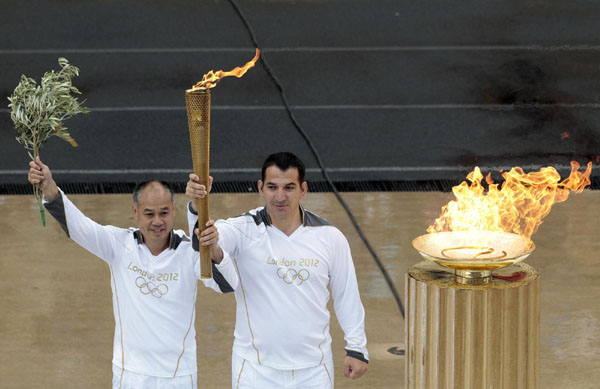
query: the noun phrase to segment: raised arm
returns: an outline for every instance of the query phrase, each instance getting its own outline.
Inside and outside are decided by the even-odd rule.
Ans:
[[[189,175],[189,180],[186,186],[186,197],[190,200],[187,207],[189,232],[191,236],[197,235],[198,225],[198,214],[195,200],[206,196],[207,192],[204,185],[199,184],[199,178],[193,173]],[[231,229],[223,228],[227,225],[220,219],[217,223],[219,226],[218,230],[217,243],[219,250],[223,250],[234,257],[237,253],[238,242],[236,238],[236,233]],[[206,237],[203,239],[211,239],[207,236],[211,233],[203,231],[200,235],[202,237]],[[213,178],[209,176],[209,192],[213,182]],[[215,255],[213,247],[211,247],[211,252],[214,260]]]
[[[238,287],[239,279],[235,267],[231,259],[222,249],[218,244],[219,238],[219,232],[214,224],[214,220],[209,220],[206,224],[204,229],[200,232],[198,226],[196,199],[205,197],[211,188],[213,179],[209,176],[209,187],[207,191],[205,186],[198,183],[199,179],[195,174],[190,174],[190,179],[186,187],[186,196],[191,200],[188,204],[188,220],[190,236],[192,237],[192,245],[195,251],[198,251],[200,245],[210,246],[213,271],[213,278],[207,280],[201,279],[205,285],[219,292],[225,293],[234,291]]]
[[[198,211],[196,201],[194,200],[204,198],[210,191],[212,186],[213,178],[209,175],[209,183],[208,192],[205,186],[199,183],[199,177],[192,173],[189,176],[189,180],[186,186],[186,196],[191,200],[188,204],[188,220],[190,237],[195,235],[198,237],[200,245],[211,246],[211,257],[212,261],[219,265],[224,256],[223,252],[218,243],[218,239],[219,235],[213,220],[209,220],[203,230],[200,233],[197,223],[197,215]],[[193,217],[189,218],[189,213],[191,213]]]
[[[57,221],[69,237],[81,246],[95,255],[108,262],[112,262],[114,242],[116,239],[114,232],[118,229],[114,227],[103,226],[95,222],[86,216],[62,193],[53,179],[50,168],[45,165],[38,156],[36,160],[29,163],[30,168],[28,178],[30,183],[39,185],[44,195],[44,205],[49,212]],[[115,231],[110,231],[111,227],[115,229]]]

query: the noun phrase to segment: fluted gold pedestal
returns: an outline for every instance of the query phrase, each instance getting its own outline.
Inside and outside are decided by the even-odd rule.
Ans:
[[[462,389],[501,388],[511,389],[539,387],[540,276],[536,269],[522,262],[496,271],[488,284],[468,285],[457,282],[453,271],[429,261],[423,261],[412,267],[406,276],[406,355],[405,388],[458,388]]]

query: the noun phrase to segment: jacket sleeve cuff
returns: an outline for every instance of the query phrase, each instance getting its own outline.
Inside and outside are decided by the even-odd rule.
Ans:
[[[357,351],[345,349],[347,353],[347,356],[357,359],[366,363],[369,363],[369,361],[365,358],[363,353]]]
[[[217,265],[213,260],[212,265],[213,275],[213,279],[217,284],[222,293],[229,293],[234,291],[235,289],[227,280],[225,277],[225,274],[231,274],[231,269],[227,269],[233,266],[230,258],[224,250],[224,257],[221,262]]]
[[[192,200],[188,201],[188,205],[187,207],[189,212],[195,215],[197,215],[199,214],[195,211],[193,209],[191,205],[192,201],[190,201]]]
[[[220,270],[225,268],[231,265],[232,263],[230,258],[228,254],[223,250],[224,256],[220,263],[218,264],[213,261],[214,264],[216,268]]]

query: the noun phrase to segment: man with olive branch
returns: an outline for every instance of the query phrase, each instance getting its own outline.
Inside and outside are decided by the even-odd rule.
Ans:
[[[266,205],[236,217],[217,221],[215,225],[219,233],[218,243],[212,247],[230,254],[239,274],[239,286],[235,290],[237,307],[232,360],[232,388],[246,389],[291,388],[334,388],[333,361],[329,328],[330,314],[327,308],[331,288],[336,314],[346,340],[346,355],[343,365],[345,378],[357,379],[367,371],[368,357],[364,327],[364,309],[360,299],[355,271],[348,242],[342,233],[330,223],[301,207],[300,200],[307,194],[307,184],[304,180],[305,170],[303,162],[292,153],[283,152],[270,155],[262,166],[262,179],[258,181],[258,190]],[[204,189],[195,173],[190,175],[185,194],[192,200],[204,196]],[[195,200],[188,203],[188,220],[191,228],[197,233],[197,213]]]
[[[210,219],[200,237],[194,235],[191,242],[182,230],[173,230],[175,209],[173,191],[165,182],[152,180],[139,185],[134,189],[132,211],[139,227],[127,229],[100,225],[84,215],[58,187],[48,166],[37,157],[30,164],[28,180],[42,189],[44,205],[71,239],[106,262],[110,268],[115,326],[113,360],[113,388],[197,388],[196,344],[194,327],[197,280],[218,292],[230,292],[237,288],[238,279],[235,267],[230,258],[217,247],[218,231]],[[213,246],[213,278],[201,279],[198,249],[199,244]],[[205,186],[197,186],[197,197],[203,197],[207,194]]]

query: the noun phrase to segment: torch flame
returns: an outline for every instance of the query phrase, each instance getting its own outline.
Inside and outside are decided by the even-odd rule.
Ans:
[[[546,167],[537,172],[524,173],[522,168],[514,167],[508,172],[501,173],[505,180],[501,187],[491,179],[491,173],[484,179],[488,185],[487,193],[482,183],[483,176],[478,166],[466,176],[471,185],[464,181],[452,189],[456,199],[443,207],[441,216],[427,229],[428,233],[446,231],[500,231],[511,232],[530,238],[537,230],[542,223],[542,219],[550,213],[553,204],[567,200],[570,191],[580,192],[591,183],[590,179],[592,162],[588,163],[585,173],[579,171],[580,165],[572,160],[570,176],[561,182],[559,173],[552,167]]]
[[[249,69],[253,67],[259,58],[260,54],[260,50],[257,48],[254,58],[242,67],[237,67],[227,73],[219,69],[216,73],[212,70],[203,76],[202,80],[195,84],[189,91],[204,90],[214,88],[221,79],[225,77],[231,76],[235,76],[240,79]]]

